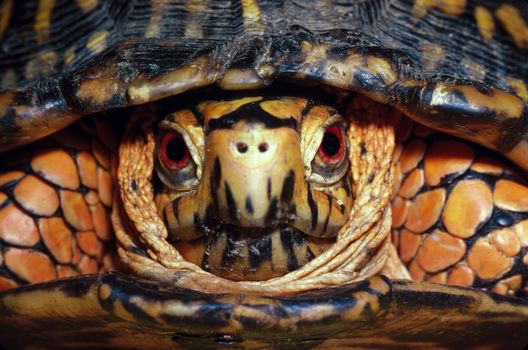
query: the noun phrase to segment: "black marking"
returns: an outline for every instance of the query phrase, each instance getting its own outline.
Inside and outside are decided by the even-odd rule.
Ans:
[[[326,232],[328,227],[329,221],[331,215],[332,207],[332,197],[328,194],[326,194],[328,201],[328,212],[327,216],[323,225],[323,236]]]
[[[360,145],[360,153],[361,157],[364,157],[366,155],[367,151],[366,147],[364,142],[361,142]]]
[[[311,214],[311,227],[313,231],[316,228],[318,219],[318,207],[312,196],[310,189],[308,187],[307,192],[307,198],[308,204],[310,208]]]
[[[315,258],[315,254],[314,254],[309,246],[307,246],[306,257],[306,262],[308,262],[314,259]]]
[[[272,129],[285,127],[295,129],[297,128],[297,121],[292,117],[285,119],[278,118],[266,112],[261,108],[259,103],[250,103],[240,107],[236,110],[219,118],[209,120],[208,125],[207,133],[214,130],[223,129],[229,129],[238,122],[243,121],[249,124],[259,123],[263,124],[268,129]]]
[[[273,197],[268,207],[268,210],[265,217],[265,222],[267,225],[272,224],[276,217],[278,210],[278,201],[276,197]]]
[[[180,224],[179,221],[179,201],[181,197],[177,198],[178,199],[173,200],[172,205],[173,213],[177,223]],[[196,219],[196,215],[195,213],[195,217]],[[196,223],[196,220],[195,221]]]
[[[247,195],[245,204],[246,212],[251,215],[254,213],[254,210],[251,198],[252,197],[248,196]]]
[[[287,256],[288,262],[288,271],[294,271],[299,267],[297,259],[294,252],[294,243],[292,239],[292,232],[290,228],[282,228],[280,231],[281,244]]]
[[[286,203],[288,203],[292,201],[294,191],[295,183],[295,172],[291,169],[286,177],[285,177],[281,193],[281,202]]]
[[[268,178],[267,185],[267,197],[269,201],[271,199],[271,195],[272,187],[271,178]]]
[[[225,193],[229,216],[233,221],[237,221],[238,217],[237,206],[236,204],[230,188],[226,181],[224,184],[225,188]]]
[[[194,222],[194,226],[197,228],[202,228],[203,226],[199,213],[194,213],[194,218],[193,216]]]
[[[137,188],[137,184],[135,180],[132,180],[131,185],[132,190],[134,190],[134,192]]]
[[[222,173],[221,172],[221,166],[220,161],[218,155],[215,159],[212,174],[210,178],[210,187],[211,197],[212,197],[215,208],[216,210],[218,207],[218,190],[219,190]]]
[[[256,270],[263,262],[268,261],[272,258],[272,248],[271,235],[267,234],[266,235],[253,239],[249,239],[248,246],[249,257],[248,259],[251,270]]]
[[[235,265],[237,260],[241,258],[241,249],[244,242],[239,239],[239,235],[236,231],[232,231],[225,234],[227,238],[224,249],[220,266],[223,270],[227,271],[231,270],[234,265]]]

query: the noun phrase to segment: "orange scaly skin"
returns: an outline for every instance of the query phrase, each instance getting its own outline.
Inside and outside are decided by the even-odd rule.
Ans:
[[[109,126],[95,118],[91,124],[87,122],[72,127],[47,139],[25,147],[17,152],[0,156],[2,167],[0,174],[0,290],[82,274],[90,274],[113,270],[115,252],[113,231],[109,218],[113,202],[114,180],[112,173],[111,149],[116,145],[115,135],[105,130]]]
[[[398,249],[399,256],[408,268],[413,280],[488,289],[500,294],[513,295],[524,297],[528,296],[528,204],[525,199],[528,192],[526,181],[508,166],[506,161],[476,145],[439,134],[428,128],[414,124],[408,120],[403,120],[399,132],[399,142],[395,156],[395,168],[396,178],[392,201],[393,219],[393,240]]]

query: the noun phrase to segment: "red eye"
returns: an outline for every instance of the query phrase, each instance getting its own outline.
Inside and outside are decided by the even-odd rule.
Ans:
[[[175,170],[179,170],[184,168],[188,163],[190,158],[190,154],[187,146],[183,138],[180,134],[166,134],[163,138],[160,145],[160,150],[161,160],[170,168]]]
[[[337,162],[341,160],[345,152],[345,145],[344,136],[342,130],[335,126],[329,126],[326,130],[322,141],[320,147],[319,145],[318,153],[321,159],[326,163],[332,164]]]

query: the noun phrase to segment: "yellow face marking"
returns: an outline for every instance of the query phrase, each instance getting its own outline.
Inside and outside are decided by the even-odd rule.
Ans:
[[[485,41],[489,41],[492,39],[495,29],[495,25],[492,13],[483,6],[475,6],[475,18],[479,32],[482,37]]]
[[[528,26],[524,21],[521,15],[516,8],[511,5],[504,4],[497,9],[495,14],[498,19],[501,23],[506,31],[510,34],[517,47],[522,48],[528,48]]]
[[[517,95],[526,101],[528,101],[528,89],[525,83],[520,79],[513,78],[509,78],[508,81],[508,86],[513,89],[514,89]]]
[[[89,38],[86,44],[86,47],[95,54],[99,54],[101,52],[106,48],[107,44],[107,39],[109,35],[109,31],[102,31],[94,34]]]
[[[41,44],[45,43],[49,38],[49,32],[51,19],[51,15],[52,11],[55,6],[56,2],[55,0],[40,0],[38,4],[37,12],[34,25],[34,29],[36,33],[38,43]]]
[[[77,5],[84,13],[88,13],[92,11],[97,5],[97,0],[75,0],[75,1]]]
[[[208,120],[212,119],[216,119],[232,112],[236,110],[240,107],[246,104],[253,102],[262,100],[262,97],[249,97],[230,101],[221,101],[217,102],[215,101],[205,102],[198,105],[198,109],[204,116]]]
[[[307,100],[302,98],[289,98],[286,100],[271,100],[262,102],[260,105],[263,110],[276,117],[283,119],[294,117],[298,121],[304,109],[305,109],[307,104]]]
[[[422,62],[423,68],[427,70],[434,70],[438,65],[445,57],[445,53],[441,46],[433,43],[429,43],[422,45],[421,50],[422,48],[422,53],[423,57]]]
[[[264,27],[263,23],[261,21],[261,15],[259,6],[255,0],[241,0],[243,16],[244,20],[244,27],[248,30],[259,31],[263,31]]]
[[[466,0],[415,0],[412,11],[414,17],[419,19],[426,15],[430,8],[437,8],[446,14],[450,15],[455,16],[461,15],[464,11],[466,6]]]
[[[160,26],[163,16],[165,12],[165,7],[167,3],[167,0],[151,0],[151,7],[153,11],[149,19],[149,22],[146,29],[145,34],[145,38],[155,38],[159,37],[160,31]]]
[[[0,8],[0,39],[2,39],[6,29],[7,29],[11,16],[13,8],[13,0],[6,0],[1,3]]]

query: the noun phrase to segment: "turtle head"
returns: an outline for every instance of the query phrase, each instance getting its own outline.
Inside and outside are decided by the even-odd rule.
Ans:
[[[228,101],[214,101],[204,102],[190,109],[178,111],[164,118],[159,124],[156,152],[156,171],[163,185],[156,197],[158,211],[165,221],[171,240],[185,258],[216,274],[233,279],[265,279],[283,274],[305,264],[332,244],[340,228],[346,223],[351,206],[350,183],[347,174],[349,167],[345,120],[335,109],[301,98],[272,98],[252,97]]]

